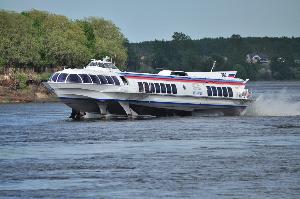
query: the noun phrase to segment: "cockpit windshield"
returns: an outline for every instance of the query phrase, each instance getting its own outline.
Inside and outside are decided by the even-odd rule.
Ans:
[[[96,66],[104,68],[108,68],[117,69],[117,67],[112,63],[105,63],[97,62],[91,61],[93,62],[90,62],[88,66]]]

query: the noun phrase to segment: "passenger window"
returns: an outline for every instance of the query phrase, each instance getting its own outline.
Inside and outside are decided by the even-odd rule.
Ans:
[[[222,88],[221,87],[217,87],[218,96],[222,96]]]
[[[213,86],[211,87],[213,96],[217,96],[217,91],[216,87]]]
[[[100,79],[101,84],[108,84],[107,79],[102,75],[98,75],[99,81]]]
[[[175,84],[171,84],[172,89],[172,93],[175,94],[177,94],[177,88]]]
[[[164,83],[160,83],[161,89],[161,93],[166,93],[166,87]]]
[[[95,75],[90,75],[91,79],[92,79],[93,83],[98,84],[100,84],[100,82],[99,78]]]
[[[212,96],[212,91],[210,86],[206,86],[207,88],[207,94],[208,96]]]
[[[77,74],[70,74],[67,78],[66,82],[69,83],[82,83],[81,79],[80,78]]]
[[[120,85],[120,82],[116,76],[112,76],[113,81],[114,79],[115,85]]]
[[[105,76],[105,77],[107,80],[108,84],[114,84],[114,82],[111,76]]]
[[[227,87],[228,91],[228,93],[229,97],[233,97],[233,92],[231,87]]]
[[[143,83],[145,88],[145,92],[147,93],[151,92],[149,90],[149,84],[146,82]]]
[[[124,76],[120,76],[121,80],[123,81],[124,85],[128,85],[129,84],[127,80]]]
[[[224,98],[225,97],[229,97],[228,96],[227,88],[226,87],[222,87],[223,93]]]
[[[81,78],[83,83],[92,83],[92,81],[90,77],[86,74],[79,74],[79,75]]]
[[[65,81],[68,74],[64,73],[62,73],[58,76],[57,81],[58,82],[64,82]]]
[[[155,93],[155,90],[154,83],[150,83],[150,93]]]
[[[144,87],[142,82],[138,82],[139,92],[144,92]]]
[[[56,73],[52,76],[51,80],[54,82],[56,82],[57,78],[58,77],[60,73]]]
[[[170,84],[166,84],[167,93],[170,94],[172,93]]]
[[[160,93],[160,87],[159,83],[155,83],[154,86],[155,84],[156,93]]]

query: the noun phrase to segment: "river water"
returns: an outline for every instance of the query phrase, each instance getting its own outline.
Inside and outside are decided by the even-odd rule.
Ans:
[[[213,116],[199,116],[158,118],[147,120],[138,120],[106,121],[95,119],[80,121],[73,121],[67,118],[70,113],[70,109],[61,103],[30,104],[12,104],[0,105],[0,198],[163,198],[295,198],[300,198],[300,82],[255,82],[248,85],[258,100],[243,116],[235,117]]]

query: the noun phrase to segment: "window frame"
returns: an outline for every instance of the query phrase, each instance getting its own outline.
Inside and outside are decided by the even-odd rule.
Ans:
[[[177,90],[178,92],[176,85],[177,84],[171,84],[172,95],[173,94],[177,94]]]
[[[161,93],[161,91],[160,84],[158,83],[154,83],[155,89],[156,94],[157,93]]]
[[[103,76],[106,78],[109,85],[114,85],[114,81],[111,76]]]
[[[215,86],[211,86],[212,94],[212,96],[218,96],[217,89]]]
[[[138,84],[139,92],[144,93],[145,91],[143,82],[138,82]]]
[[[150,91],[149,84],[147,82],[143,82],[144,86],[145,93],[150,93]]]
[[[77,74],[79,75],[81,79],[83,84],[92,84],[93,82],[91,78],[88,74]],[[82,76],[87,76],[89,78],[90,82],[84,82],[84,77]]]
[[[77,74],[69,74],[66,79],[65,82],[68,83],[82,83],[82,81],[81,77]],[[81,82],[69,81],[67,80],[70,78],[72,77],[70,76],[77,76],[77,77],[80,81]]]
[[[228,95],[228,97],[233,97],[233,89],[231,87],[227,87]]]
[[[101,84],[101,83],[97,75],[89,75],[91,79],[94,84]],[[95,80],[99,82],[94,82],[94,81],[93,77],[98,78]]]
[[[217,87],[217,92],[219,97],[222,97],[223,96],[223,92],[222,87]]]
[[[223,95],[223,97],[228,97],[228,94],[227,87],[222,87]],[[224,91],[225,91],[225,92],[224,93]],[[225,94],[226,94],[226,95],[225,96]]]
[[[103,84],[108,84],[107,80],[104,75],[97,75],[97,76],[99,79],[102,85]]]
[[[172,94],[172,92],[171,85],[169,84],[164,84],[166,85],[167,93],[168,94]]]
[[[111,76],[115,84],[116,85],[120,85],[120,82],[118,78],[116,77],[118,76]]]
[[[164,83],[160,83],[161,91],[161,93],[167,93],[166,90],[167,92],[166,87]]]
[[[206,86],[207,90],[207,96],[212,96],[212,91],[211,86]]]
[[[129,85],[129,83],[126,77],[124,76],[120,76],[121,79],[124,85]]]
[[[69,74],[67,73],[60,73],[56,80],[56,82],[63,83],[65,83],[67,78]],[[61,75],[65,75],[65,78],[64,76],[63,81],[58,81]]]
[[[149,87],[150,93],[155,93],[155,88],[154,83],[149,83],[150,89]]]
[[[56,82],[58,77],[60,74],[61,73],[57,72],[55,73],[51,76],[50,80],[53,82]],[[56,75],[55,81],[53,79]]]

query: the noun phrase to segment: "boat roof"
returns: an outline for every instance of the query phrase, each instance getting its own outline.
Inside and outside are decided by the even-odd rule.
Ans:
[[[157,74],[146,73],[126,72],[119,73],[124,75],[131,76],[139,76],[163,78],[167,78],[186,79],[210,79],[221,80],[240,81],[245,81],[239,78],[235,78],[237,71],[224,71],[204,72],[192,72],[176,71],[168,70],[164,70],[162,71],[161,71]]]
[[[85,67],[88,68],[93,68],[97,67],[102,68],[112,69],[119,70],[112,61],[111,58],[110,58],[107,56],[101,60],[92,59],[90,63]]]
[[[97,71],[101,71],[101,72],[106,74],[115,73],[126,76],[130,76],[150,78],[170,78],[180,80],[215,80],[220,81],[225,80],[223,81],[240,82],[244,82],[244,80],[236,77],[237,71],[222,71],[200,72],[189,72],[181,71],[167,70],[163,70],[155,74],[148,73],[126,72],[121,72],[115,65],[110,58],[106,56],[106,57],[101,60],[92,59],[90,63],[86,67],[82,69],[65,69],[59,72],[64,72],[76,74],[88,73],[91,74],[97,74]]]
[[[122,72],[119,74],[129,77],[143,78],[150,79],[164,79],[177,80],[181,80],[194,81],[192,80],[198,81],[205,80],[214,81],[218,81],[223,82],[221,81],[232,82],[246,82],[242,79],[238,78],[215,76],[215,77],[207,75],[203,74],[205,75],[189,76],[185,76],[167,75],[161,75],[160,73],[156,74],[144,73],[124,72]],[[205,73],[211,73],[209,72],[202,72]],[[215,72],[213,73],[217,73],[219,72]],[[189,73],[188,71],[187,73]]]

